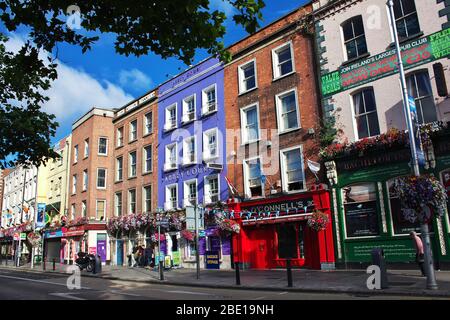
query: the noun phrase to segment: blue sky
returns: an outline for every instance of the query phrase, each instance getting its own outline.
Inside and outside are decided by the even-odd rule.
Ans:
[[[187,68],[185,64],[175,59],[164,60],[158,56],[153,54],[137,58],[132,56],[127,57],[117,54],[114,49],[114,37],[110,35],[102,35],[100,39],[89,52],[82,54],[80,48],[67,45],[59,45],[58,50],[59,69],[58,69],[59,77],[49,92],[51,102],[43,109],[55,114],[60,125],[53,142],[57,141],[70,133],[72,123],[93,106],[110,108],[119,107],[139,96]],[[266,25],[292,10],[304,4],[308,0],[280,0],[272,1],[266,0],[266,6],[263,11],[263,17],[262,26]],[[225,45],[229,45],[247,35],[244,29],[236,26],[230,18],[226,23],[227,33],[224,39]],[[26,35],[20,31],[14,34],[10,34],[12,49],[18,48]],[[232,7],[221,0],[213,0],[213,8],[219,8],[225,11],[228,15],[232,16]],[[204,51],[198,51],[194,61],[197,62],[207,57]]]

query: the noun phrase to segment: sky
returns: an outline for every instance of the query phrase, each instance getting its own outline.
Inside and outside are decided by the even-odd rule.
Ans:
[[[58,45],[58,78],[47,93],[51,100],[43,107],[44,111],[55,114],[59,125],[56,135],[52,140],[52,144],[71,133],[72,123],[93,107],[119,108],[134,99],[144,94],[159,84],[180,73],[188,67],[182,62],[174,58],[165,60],[154,54],[138,57],[131,56],[127,57],[117,54],[114,48],[114,37],[110,35],[101,35],[100,39],[87,53],[83,54],[80,48],[64,44]],[[264,26],[284,15],[307,2],[307,0],[266,0],[266,6],[263,10],[263,20],[260,24]],[[230,18],[226,23],[227,32],[224,38],[225,46],[229,45],[248,35],[242,27],[236,26]],[[10,39],[7,49],[17,50],[26,38],[26,33],[19,31],[8,35]],[[234,8],[223,0],[212,0],[212,9],[218,8],[224,11],[228,17],[232,16]],[[198,50],[194,63],[198,62],[207,57],[206,52]]]

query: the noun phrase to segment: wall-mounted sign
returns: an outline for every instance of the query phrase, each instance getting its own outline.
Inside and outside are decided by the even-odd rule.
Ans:
[[[326,74],[321,77],[322,89],[323,96],[326,97],[364,84],[394,74],[397,70],[398,61],[396,53],[396,48],[373,56],[366,59],[359,60],[351,64],[344,66],[333,72]],[[450,56],[450,27],[443,30],[422,38],[408,42],[401,46],[401,50],[404,68],[407,69],[439,59]]]
[[[44,203],[38,203],[37,208],[36,227],[37,229],[42,228],[45,226],[45,214],[46,204]]]
[[[200,165],[195,167],[189,168],[185,170],[170,174],[166,175],[163,179],[163,182],[169,182],[175,180],[187,178],[192,177],[194,177],[200,174],[207,172],[208,168],[204,165]]]

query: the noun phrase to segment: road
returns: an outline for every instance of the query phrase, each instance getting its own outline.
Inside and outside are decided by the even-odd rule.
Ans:
[[[218,289],[154,284],[109,280],[90,277],[82,277],[80,282],[81,288],[70,290],[67,286],[67,276],[54,274],[47,274],[8,270],[0,270],[0,300],[129,300],[248,300],[363,300],[368,299],[372,300],[383,299],[395,300],[400,299],[412,299],[412,297],[394,297],[374,295],[370,296],[342,294],[287,292],[228,289]],[[418,297],[422,299],[432,299],[424,297]]]

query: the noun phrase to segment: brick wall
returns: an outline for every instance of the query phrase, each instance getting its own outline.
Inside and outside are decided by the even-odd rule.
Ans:
[[[128,214],[128,190],[136,188],[136,213],[143,213],[143,187],[150,185],[152,189],[152,206],[151,210],[155,212],[157,205],[157,196],[158,192],[157,175],[158,154],[157,151],[158,121],[157,102],[155,101],[149,105],[145,105],[136,111],[129,114],[114,122],[114,171],[113,179],[115,180],[116,163],[116,159],[121,156],[123,157],[123,177],[122,181],[116,181],[113,184],[113,192],[111,196],[112,214],[114,214],[114,196],[116,192],[122,191],[122,215]],[[152,156],[153,170],[149,173],[143,173],[144,153],[143,148],[151,144],[152,146]],[[128,178],[129,153],[136,150],[137,156],[136,177],[132,178]],[[151,111],[153,115],[153,132],[144,136],[144,116]],[[130,122],[137,119],[137,139],[133,142],[129,143]],[[117,128],[124,127],[124,145],[120,147],[116,147],[117,143]]]
[[[226,66],[225,71],[225,100],[227,136],[230,129],[237,129],[241,127],[240,108],[259,102],[260,128],[277,130],[277,117],[275,101],[275,95],[296,87],[300,116],[300,129],[287,133],[279,135],[279,150],[302,144],[303,148],[305,171],[308,187],[314,182],[314,178],[306,165],[306,158],[317,161],[319,148],[317,137],[320,118],[314,70],[313,39],[304,35],[298,30],[284,33],[279,39],[259,44],[257,48],[252,48],[247,55],[239,58]],[[295,73],[274,81],[272,69],[272,49],[292,40],[294,56]],[[245,149],[247,153],[249,146],[241,146],[240,135],[233,141],[228,140],[227,150],[228,158],[228,176],[231,182],[235,184],[240,193],[243,194],[243,172],[242,159],[238,159],[236,169],[231,155],[231,150],[236,150],[238,154]],[[238,66],[256,58],[257,80],[258,89],[239,96],[238,79]],[[257,34],[242,42],[237,44],[238,50],[245,50],[244,44],[250,45],[255,41],[268,36],[271,32],[275,32],[280,28],[311,9],[308,7],[295,12],[284,21],[279,21],[269,28],[264,30],[263,34]],[[276,184],[281,181],[279,163],[275,174],[267,176],[269,183]],[[271,151],[273,146],[267,148],[268,157],[271,157],[271,152],[276,152],[275,158],[279,159],[278,150]],[[314,128],[317,136],[312,136],[307,133],[309,128]],[[269,184],[266,184],[265,194],[269,195]],[[267,171],[269,164],[263,167],[263,171]],[[281,187],[277,187],[276,191],[281,192]],[[233,53],[235,48],[230,48]]]

